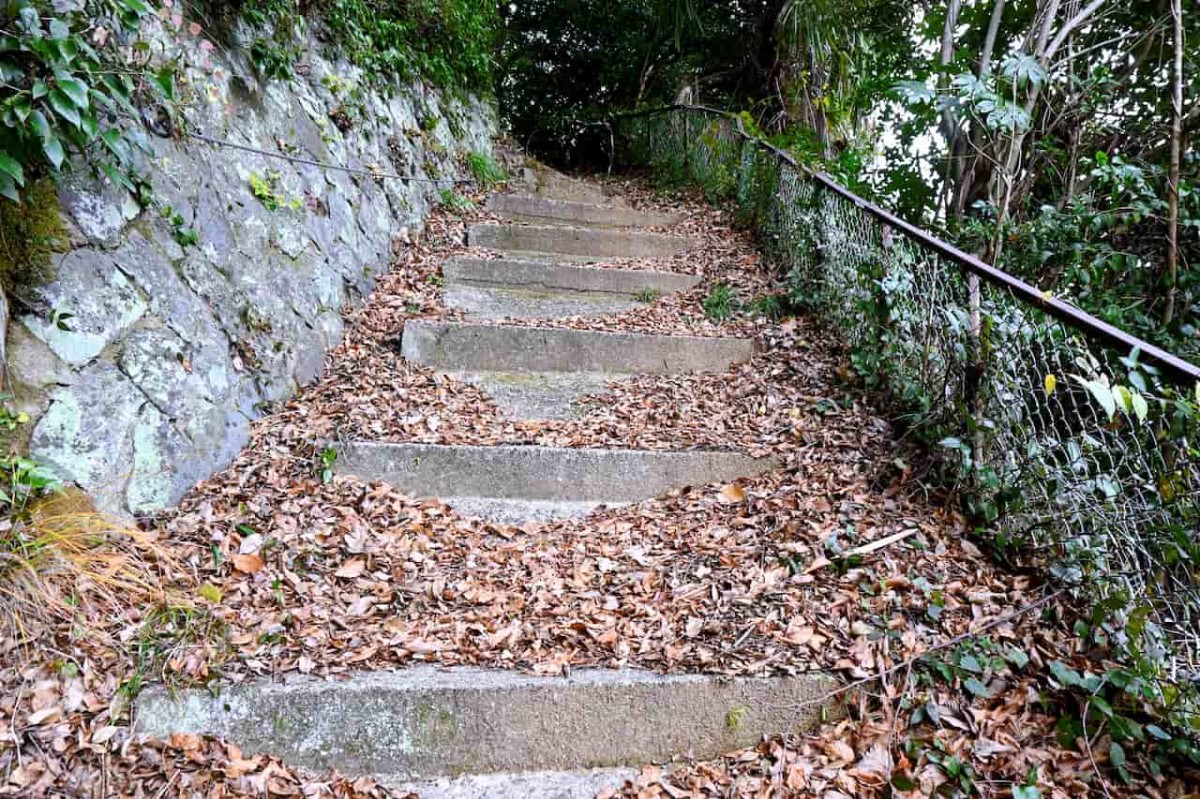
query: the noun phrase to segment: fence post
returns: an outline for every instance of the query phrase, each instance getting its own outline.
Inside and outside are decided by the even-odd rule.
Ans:
[[[985,443],[983,424],[983,384],[986,368],[984,358],[982,332],[982,290],[980,277],[970,271],[967,275],[969,325],[967,353],[968,359],[965,375],[964,394],[967,416],[966,422],[970,433],[972,465],[970,476],[972,490],[979,490],[979,485],[976,479],[983,456]]]

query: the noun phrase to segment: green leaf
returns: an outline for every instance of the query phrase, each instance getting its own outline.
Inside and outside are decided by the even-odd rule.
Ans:
[[[975,677],[967,680],[963,683],[964,687],[971,693],[976,696],[982,698],[989,698],[991,694],[987,686]]]
[[[982,667],[974,656],[970,655],[964,655],[959,658],[957,666],[965,670],[977,674],[983,671]]]
[[[80,126],[82,131],[91,139],[95,138],[99,132],[99,126],[94,116],[90,114],[82,114]]]
[[[1145,421],[1149,411],[1147,400],[1139,393],[1135,392],[1130,392],[1130,396],[1133,412],[1140,423]]]
[[[1030,659],[1028,654],[1014,647],[1008,647],[1004,653],[1005,659],[1013,666],[1018,669],[1022,669],[1029,663]]]
[[[20,186],[24,185],[25,181],[23,169],[20,163],[5,152],[0,151],[0,171],[10,177],[14,183]]]
[[[1111,763],[1114,767],[1119,769],[1124,767],[1126,763],[1126,754],[1123,748],[1120,744],[1113,742],[1110,747],[1109,754]]]
[[[26,122],[32,111],[32,106],[30,100],[24,97],[17,97],[10,103],[10,108],[14,114],[22,123]]]
[[[47,159],[56,170],[60,168],[65,159],[65,151],[59,139],[51,135],[43,138],[42,141],[43,151]]]
[[[1012,794],[1013,799],[1042,799],[1042,794],[1039,788],[1035,786],[1017,786],[1013,785]]]
[[[1085,387],[1102,407],[1110,420],[1114,417],[1117,409],[1117,402],[1112,389],[1104,380],[1089,380],[1073,374],[1072,378]]]
[[[1049,665],[1049,670],[1057,682],[1066,687],[1072,687],[1081,685],[1082,681],[1080,675],[1076,671],[1057,661],[1052,661]]]
[[[34,131],[40,138],[45,139],[51,135],[51,127],[49,122],[40,110],[33,110],[30,115],[29,122]]]
[[[56,85],[79,109],[85,109],[89,107],[89,92],[87,84],[73,77],[68,73],[61,71],[56,71]]]
[[[152,74],[151,79],[152,84],[157,88],[164,98],[171,100],[175,99],[174,71],[168,66]]]
[[[78,110],[72,101],[60,90],[56,88],[50,91],[49,96],[49,101],[51,106],[57,114],[77,127],[80,125],[81,118]]]
[[[1172,739],[1173,737],[1169,732],[1158,726],[1153,724],[1149,724],[1144,728],[1151,736],[1159,740],[1167,741]]]
[[[118,130],[113,128],[109,128],[100,133],[100,139],[111,152],[119,159],[124,160],[129,157],[129,149],[128,144]]]
[[[20,195],[14,182],[7,174],[0,174],[0,196],[4,197],[14,202],[20,202]]]

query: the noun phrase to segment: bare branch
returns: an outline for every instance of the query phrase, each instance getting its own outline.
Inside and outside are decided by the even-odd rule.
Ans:
[[[1106,0],[1094,0],[1085,7],[1072,19],[1065,23],[1046,50],[1043,59],[1043,63],[1048,62],[1072,33],[1098,11],[1104,4]]]

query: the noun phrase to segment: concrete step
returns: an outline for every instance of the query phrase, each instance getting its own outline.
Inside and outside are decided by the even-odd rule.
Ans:
[[[559,328],[489,325],[480,323],[415,320],[405,324],[402,340],[402,353],[407,360],[446,371],[475,372],[573,372],[623,374],[667,374],[720,371],[749,359],[756,349],[751,339],[716,337],[670,336],[649,334],[605,332]]]
[[[585,670],[564,678],[536,677],[512,672],[464,668],[415,667],[401,671],[362,673],[340,682],[298,677],[279,683],[255,683],[223,687],[217,696],[207,690],[173,692],[157,688],[145,690],[137,699],[136,720],[139,733],[162,738],[174,733],[217,734],[240,746],[245,754],[270,753],[295,766],[318,770],[336,769],[349,776],[382,776],[392,783],[466,775],[574,770],[660,762],[689,752],[699,759],[715,758],[731,750],[755,745],[765,734],[791,733],[819,722],[819,707],[800,707],[821,697],[836,684],[823,674],[724,680],[698,675],[665,676],[634,670]]]
[[[556,772],[541,771],[462,776],[431,781],[415,782],[383,778],[378,781],[403,793],[415,793],[422,799],[593,799],[602,792],[615,792],[628,781],[636,780],[640,770],[633,768],[605,768]]]
[[[688,238],[650,232],[540,225],[504,225],[477,223],[468,227],[468,245],[509,252],[533,252],[559,254],[600,259],[605,258],[648,258],[668,256],[683,252],[694,243]]]
[[[643,211],[594,203],[578,202],[524,194],[492,194],[487,201],[487,208],[507,218],[523,221],[536,220],[571,224],[616,227],[665,227],[677,224],[682,220],[682,215]]]
[[[469,317],[484,319],[546,319],[582,316],[597,316],[627,311],[642,304],[632,298],[618,295],[496,287],[481,287],[447,284],[442,293],[443,302],[446,307],[464,310]]]
[[[701,283],[702,277],[698,275],[645,270],[590,267],[533,260],[507,259],[484,259],[459,256],[449,259],[443,266],[443,275],[446,283],[492,286],[519,287],[540,290],[563,290],[621,295],[631,297],[648,293],[665,294],[689,289]]]
[[[624,380],[628,375],[593,372],[501,372],[497,371],[469,372],[456,371],[448,373],[455,379],[478,386],[495,404],[504,416],[518,420],[550,420],[579,418],[586,412],[575,404],[583,396],[603,393],[610,382]]]
[[[561,173],[541,165],[533,165],[525,169],[519,182],[528,190],[538,196],[559,200],[599,204],[623,205],[622,199],[608,196],[598,184],[569,177]]]
[[[526,446],[452,446],[364,441],[344,443],[338,450],[336,471],[371,481],[387,482],[410,496],[438,498],[462,514],[510,524],[585,516],[600,505],[618,506],[656,497],[673,489],[730,481],[739,477],[755,475],[777,466],[777,462],[769,458],[756,459],[737,452],[620,450]]]
[[[444,289],[442,298],[447,306],[466,310],[469,315],[484,318],[554,318],[618,313],[638,306],[660,295],[690,288],[700,282],[701,276],[651,271],[580,267],[566,264],[523,260],[456,257],[443,264]]]

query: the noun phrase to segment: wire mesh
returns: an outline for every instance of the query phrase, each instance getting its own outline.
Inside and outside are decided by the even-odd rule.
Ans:
[[[1200,669],[1200,445],[1191,393],[1200,389],[1159,379],[1152,368],[1035,307],[1007,287],[978,280],[960,263],[902,231],[893,230],[863,206],[818,182],[764,143],[744,133],[735,117],[702,108],[675,107],[619,120],[621,153],[629,164],[649,167],[661,180],[700,182],[713,197],[731,199],[754,220],[766,254],[785,269],[792,292],[840,332],[852,349],[856,369],[884,384],[915,425],[957,457],[973,493],[982,498],[991,532],[1037,555],[1056,578],[1077,584],[1117,617],[1116,634],[1137,637],[1140,648],[1155,647],[1177,677],[1195,678]]]

